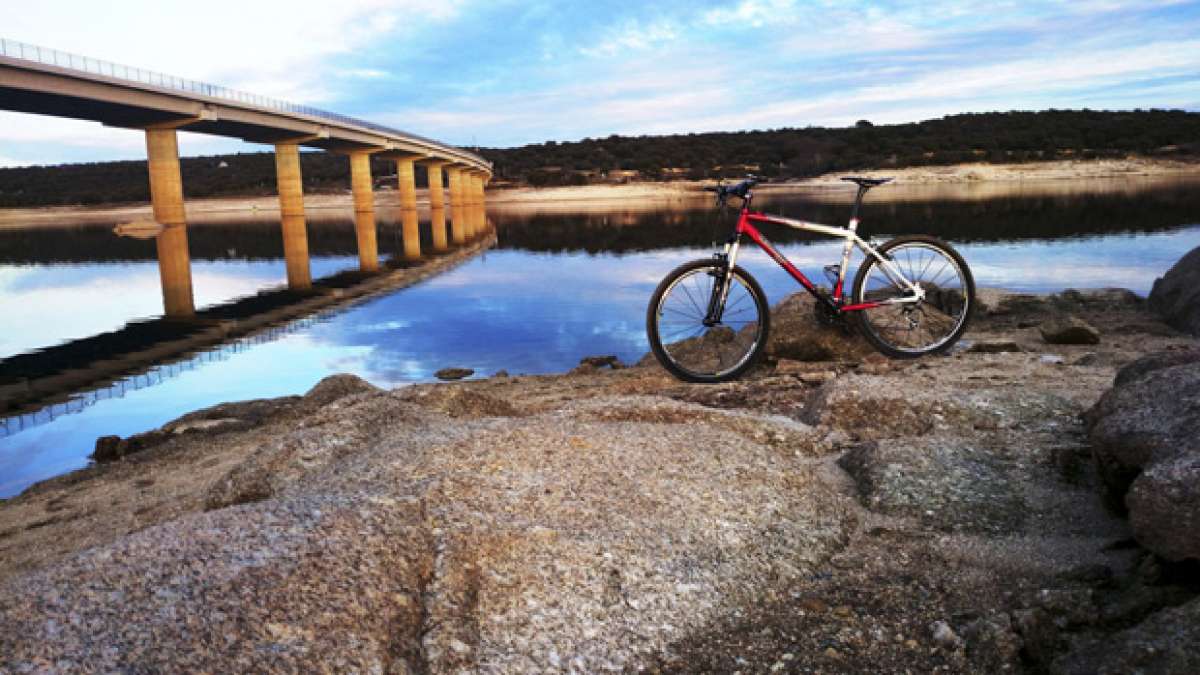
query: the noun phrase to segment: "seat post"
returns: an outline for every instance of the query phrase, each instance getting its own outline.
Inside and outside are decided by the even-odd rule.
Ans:
[[[858,215],[863,198],[869,188],[863,185],[859,185],[851,216],[851,220],[858,220]]]

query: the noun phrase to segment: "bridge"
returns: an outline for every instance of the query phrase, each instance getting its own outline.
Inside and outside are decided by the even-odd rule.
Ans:
[[[177,135],[178,130],[235,138],[274,146],[284,254],[289,289],[304,291],[312,288],[299,149],[303,146],[346,155],[350,166],[359,266],[366,273],[380,269],[370,159],[375,155],[395,162],[406,258],[420,258],[414,164],[421,163],[428,171],[434,250],[443,251],[476,238],[486,227],[482,214],[486,184],[492,176],[492,164],[475,153],[434,140],[351,117],[221,87],[0,38],[0,109],[98,122],[108,126],[141,131],[145,134],[153,216],[162,229],[156,237],[165,316],[190,319],[195,313]],[[448,242],[446,222],[451,222]]]

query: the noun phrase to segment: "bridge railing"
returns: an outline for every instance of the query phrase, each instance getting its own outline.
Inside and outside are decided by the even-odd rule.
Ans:
[[[241,103],[261,108],[325,119],[389,134],[407,137],[437,146],[450,147],[438,141],[400,130],[344,115],[268,97],[139,68],[123,65],[8,39],[0,38],[0,55],[47,65],[163,88]]]

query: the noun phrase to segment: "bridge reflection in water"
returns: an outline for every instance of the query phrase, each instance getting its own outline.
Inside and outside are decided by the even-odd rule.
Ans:
[[[222,343],[225,339],[283,320],[292,320],[341,301],[409,284],[492,244],[484,211],[485,187],[492,174],[492,164],[474,152],[399,130],[334,113],[0,38],[0,109],[98,122],[107,126],[137,130],[144,134],[164,319],[0,361],[0,411],[11,411],[64,397],[83,385],[145,369],[183,352]],[[241,139],[274,147],[283,255],[286,262],[287,292],[275,291],[225,306],[196,311],[183,182],[179,163],[178,134],[180,130]],[[338,275],[318,283],[312,279],[299,149],[303,147],[337,153],[348,157],[359,276]],[[371,164],[372,156],[395,162],[403,251],[395,260],[402,269],[385,270],[380,260]],[[415,167],[423,164],[428,177],[433,251],[438,257],[422,256]],[[165,337],[161,340],[149,339],[148,333]]]
[[[496,237],[480,207],[460,209],[460,220],[472,235],[455,251],[410,260],[399,254],[374,271],[347,270],[310,282],[308,289],[275,288],[219,305],[208,307],[185,319],[170,317],[133,321],[116,331],[82,338],[0,360],[0,437],[51,421],[62,414],[81,411],[97,401],[119,397],[213,361],[323,321],[358,304],[427,279],[467,261],[496,244]],[[419,246],[419,236],[405,237],[399,244],[405,251]],[[411,223],[414,215],[402,214],[403,220]]]

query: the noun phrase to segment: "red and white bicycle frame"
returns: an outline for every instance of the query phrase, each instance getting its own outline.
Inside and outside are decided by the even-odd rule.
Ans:
[[[734,237],[725,244],[724,255],[728,262],[719,307],[724,307],[738,254],[742,235],[747,236],[820,302],[824,303],[835,313],[864,310],[892,304],[914,304],[924,300],[925,293],[921,286],[908,280],[891,260],[880,254],[867,242],[857,235],[858,217],[853,217],[845,228],[802,221],[751,211],[743,206],[738,220]],[[784,225],[795,229],[844,239],[841,265],[831,297],[823,293],[799,270],[755,227],[753,223]],[[855,304],[846,304],[843,298],[844,282],[850,260],[851,252],[855,246],[867,256],[875,258],[890,281],[898,287],[910,291],[911,295],[878,301],[868,301]]]

